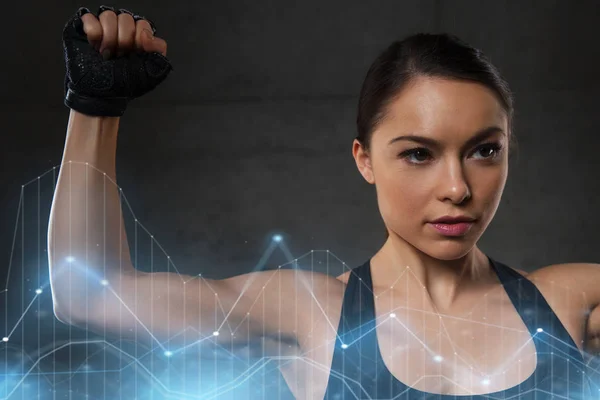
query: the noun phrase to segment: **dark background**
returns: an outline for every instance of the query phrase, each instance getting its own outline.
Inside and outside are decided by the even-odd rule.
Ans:
[[[377,55],[393,41],[417,32],[451,32],[484,51],[507,79],[515,95],[515,132],[519,152],[511,159],[509,176],[501,206],[479,245],[489,255],[513,267],[528,271],[559,262],[599,262],[600,146],[598,102],[600,48],[596,21],[600,7],[596,1],[327,1],[210,1],[83,3],[73,1],[9,3],[2,7],[2,73],[0,77],[0,116],[3,129],[1,151],[0,263],[8,291],[3,293],[5,333],[17,327],[10,343],[29,357],[45,343],[69,338],[67,329],[52,319],[49,290],[45,291],[20,324],[16,324],[32,297],[32,291],[48,280],[45,253],[47,221],[52,195],[52,177],[61,161],[69,112],[63,104],[64,65],[60,32],[65,22],[82,5],[96,12],[100,3],[126,9],[150,17],[168,43],[168,56],[176,70],[154,92],[132,102],[121,121],[117,161],[117,179],[136,218],[168,254],[180,273],[221,278],[251,271],[257,263],[269,269],[312,250],[328,250],[352,268],[375,253],[385,240],[385,229],[378,212],[374,187],[367,184],[356,169],[351,153],[358,95],[366,70]],[[259,263],[274,233],[282,234],[287,252],[278,250]],[[324,271],[339,274],[344,267],[338,265]],[[26,243],[35,243],[35,249],[26,250]],[[27,254],[37,261],[25,262]]]

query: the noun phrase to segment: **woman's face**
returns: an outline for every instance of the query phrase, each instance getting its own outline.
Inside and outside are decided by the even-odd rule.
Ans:
[[[483,233],[497,210],[507,177],[508,169],[508,122],[506,114],[491,90],[477,83],[423,77],[415,80],[400,93],[388,106],[386,115],[373,133],[370,154],[366,153],[356,139],[353,145],[353,154],[362,175],[370,184],[375,184],[380,212],[393,240],[398,237],[434,258],[448,260],[456,259],[468,253]],[[447,236],[440,233],[432,226],[431,221],[446,215],[466,215],[477,219],[470,230],[461,236]],[[407,135],[422,137],[422,141],[398,138]]]

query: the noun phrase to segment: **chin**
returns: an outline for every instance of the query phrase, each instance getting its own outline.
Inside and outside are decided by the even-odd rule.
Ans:
[[[469,240],[453,238],[448,240],[429,242],[421,246],[417,246],[418,249],[432,257],[441,260],[450,261],[459,259],[467,255],[475,247],[475,242],[471,239]]]

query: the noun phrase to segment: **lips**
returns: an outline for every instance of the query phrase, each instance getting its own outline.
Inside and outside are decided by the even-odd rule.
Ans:
[[[439,233],[445,236],[462,236],[466,234],[470,230],[473,225],[473,222],[460,222],[451,224],[439,223],[431,223],[430,225]]]
[[[449,217],[451,216],[445,216],[430,222],[432,223],[445,224],[453,224],[467,222],[471,222],[475,221],[475,219],[471,217],[465,216]]]

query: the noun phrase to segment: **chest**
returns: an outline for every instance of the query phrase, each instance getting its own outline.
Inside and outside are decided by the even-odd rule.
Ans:
[[[375,332],[380,358],[391,375],[405,385],[421,391],[444,394],[464,395],[471,394],[484,394],[503,390],[520,384],[533,374],[537,364],[536,348],[527,327],[510,302],[503,301],[495,296],[488,296],[482,300],[469,302],[467,307],[449,314],[433,310],[425,305],[394,305],[390,307],[387,302],[398,303],[382,295],[377,301],[378,319],[382,321]],[[387,314],[387,320],[382,320],[382,312]]]
[[[374,333],[380,357],[386,368],[395,379],[412,388],[426,392],[452,395],[483,394],[506,390],[525,381],[534,373],[538,361],[536,346],[526,325],[502,286],[491,286],[460,299],[452,310],[440,311],[431,306],[426,297],[401,295],[382,289],[374,288],[374,310],[377,322]],[[322,398],[326,389],[333,357],[336,337],[331,327],[337,326],[339,315],[328,321],[314,322],[313,341],[296,361],[288,364],[282,372],[298,398]],[[582,320],[574,310],[576,305],[566,302],[562,294],[540,284],[538,288],[575,343],[580,345],[583,334]]]

